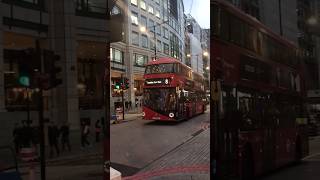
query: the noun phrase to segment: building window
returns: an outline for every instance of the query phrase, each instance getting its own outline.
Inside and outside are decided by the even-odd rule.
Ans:
[[[149,6],[148,11],[149,13],[153,14],[154,12],[154,11],[152,6]]]
[[[179,53],[179,40],[177,36],[173,33],[171,31],[170,36],[170,45],[171,53],[171,57],[173,57],[177,59],[179,55],[180,51]]]
[[[148,37],[146,35],[142,35],[141,37],[142,47],[148,48]]]
[[[157,8],[155,11],[155,16],[159,18],[162,18],[160,16],[160,12]]]
[[[132,24],[137,25],[138,25],[138,14],[136,12],[132,12],[131,14],[131,18]]]
[[[148,56],[135,53],[134,53],[133,57],[134,61],[134,65],[136,66],[143,67],[148,63]]]
[[[117,49],[111,48],[110,49],[110,54],[111,62],[114,62],[123,64],[124,60],[124,53],[121,51]]]
[[[157,23],[156,29],[156,33],[161,36],[161,28],[160,24]]]
[[[30,106],[29,106],[31,110],[36,110],[37,106],[37,101],[38,93],[33,89],[29,89],[27,92],[26,88],[21,86],[18,82],[18,81],[20,74],[19,67],[21,64],[21,54],[18,50],[4,49],[3,48],[4,56],[3,54],[4,61],[3,68],[4,72],[3,74],[4,80],[5,104],[6,109],[10,111],[14,111],[16,110],[21,111],[26,110],[28,101]],[[29,94],[29,99],[28,97]]]
[[[168,29],[164,27],[163,29],[164,33],[164,38],[169,39],[169,33]]]
[[[107,12],[107,5],[106,1],[100,0],[75,0],[76,6],[76,10],[84,12],[89,12],[101,14],[106,14]],[[32,3],[38,3],[39,5],[39,0],[22,0]]]
[[[141,20],[140,25],[144,27],[147,27],[147,18],[145,16],[141,16]]]
[[[150,43],[150,49],[153,50],[154,50],[155,46],[153,39],[152,41],[151,39],[149,45]]]
[[[141,0],[140,3],[140,5],[141,9],[146,10],[146,4],[144,0]]]
[[[139,33],[132,31],[132,44],[140,46],[139,45]]]
[[[153,29],[154,23],[154,21],[150,19],[149,18],[149,23],[150,31],[153,32],[154,32],[154,27]]]
[[[165,54],[169,55],[169,45],[165,43],[163,43],[163,49]]]
[[[100,90],[102,85],[100,80],[101,74],[97,73],[99,68],[99,65],[98,60],[92,59],[78,59],[78,85],[79,103],[79,107],[82,109],[97,109],[101,107],[102,105],[100,98],[102,98],[102,93]]]
[[[163,13],[163,19],[164,21],[168,21],[168,17],[167,13],[169,12],[165,11]]]
[[[138,4],[137,0],[131,0],[131,4],[135,5],[136,7]]]
[[[162,52],[162,48],[161,41],[158,40],[157,43],[157,50],[158,52]]]

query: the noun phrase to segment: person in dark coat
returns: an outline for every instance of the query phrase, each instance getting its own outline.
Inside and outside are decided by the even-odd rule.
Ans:
[[[32,129],[29,124],[25,121],[22,121],[23,125],[20,132],[21,133],[20,136],[21,134],[20,140],[22,148],[23,147],[27,147],[27,148],[32,146],[32,140],[33,134]]]
[[[20,152],[21,144],[21,126],[20,128],[19,123],[15,123],[15,126],[13,130],[13,139],[15,147],[15,150],[17,154]]]
[[[66,145],[70,153],[71,149],[69,138],[69,125],[68,123],[64,123],[66,124],[62,125],[60,129],[61,137],[62,151],[64,151],[66,147]]]
[[[125,110],[128,110],[128,101],[125,101]]]
[[[58,128],[55,124],[54,122],[51,122],[48,128],[48,135],[50,151],[50,157],[53,157],[53,152],[55,148],[57,156],[59,156],[59,151],[58,142],[59,132]]]
[[[135,102],[135,106],[137,109],[138,105],[138,99],[136,97]]]
[[[132,101],[130,99],[129,104],[129,108],[131,111],[132,107]]]

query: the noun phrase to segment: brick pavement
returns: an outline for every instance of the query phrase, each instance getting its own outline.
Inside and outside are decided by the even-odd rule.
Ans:
[[[124,180],[137,180],[150,179],[154,180],[161,179],[171,179],[177,180],[182,179],[186,180],[190,179],[197,180],[203,180],[210,179],[210,129],[206,129],[199,134],[189,139],[184,143],[180,145],[171,151],[167,153],[143,168],[136,174],[132,176],[126,177],[125,176]]]

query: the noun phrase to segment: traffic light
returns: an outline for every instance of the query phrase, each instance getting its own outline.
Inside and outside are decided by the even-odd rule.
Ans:
[[[119,90],[121,86],[121,85],[120,81],[116,81],[115,85],[115,89],[118,89]]]
[[[48,83],[45,89],[49,89],[54,88],[61,84],[63,80],[57,77],[58,75],[61,71],[61,67],[59,65],[55,64],[61,60],[60,56],[55,54],[53,51],[48,50],[44,50],[43,55],[44,53],[44,75],[45,73],[48,77]]]
[[[129,79],[127,78],[125,78],[125,89],[129,89]]]
[[[36,76],[39,71],[41,67],[41,60],[39,56],[37,54],[35,50],[36,49],[28,48],[30,49],[23,50],[20,52],[19,53],[20,57],[18,62],[19,70],[18,83],[23,86],[28,87],[37,87],[37,83]]]

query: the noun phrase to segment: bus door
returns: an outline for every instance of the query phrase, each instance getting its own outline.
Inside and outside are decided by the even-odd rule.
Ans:
[[[265,105],[263,116],[263,126],[265,127],[263,151],[264,157],[263,163],[264,161],[264,167],[263,167],[265,171],[269,171],[275,168],[276,150],[276,128],[277,116],[275,104],[272,100],[269,99],[269,96],[266,96],[266,101],[264,101]]]
[[[187,118],[191,117],[191,104],[189,91],[183,89],[179,91],[181,93],[178,96],[178,109],[180,110],[178,110],[180,115],[180,119],[189,119]]]

